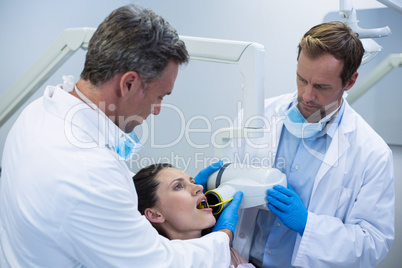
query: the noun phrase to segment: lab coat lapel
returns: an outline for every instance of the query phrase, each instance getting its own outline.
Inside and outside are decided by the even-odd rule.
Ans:
[[[331,168],[336,167],[339,165],[339,159],[347,149],[350,145],[348,141],[343,133],[340,133],[339,129],[338,129],[335,134],[332,141],[330,146],[328,149],[328,151],[325,156],[322,164],[317,174],[314,188],[316,188],[316,186],[320,181],[322,178]]]
[[[278,111],[279,107],[275,112],[276,112],[276,122],[274,122],[275,126],[275,127],[272,132],[275,137],[272,137],[272,140],[275,141],[275,145],[273,149],[273,154],[276,157],[277,150],[279,145],[279,141],[281,136],[282,129],[284,124],[284,118],[281,118]]]
[[[321,180],[331,168],[335,168],[338,167],[340,159],[350,146],[349,140],[346,135],[346,133],[353,131],[355,127],[353,122],[354,122],[353,118],[351,115],[351,110],[350,106],[346,103],[345,111],[344,112],[342,121],[337,130],[334,136],[326,154],[315,179],[313,190],[313,194],[318,185]]]
[[[275,141],[274,146],[273,152],[276,157],[277,150],[279,145],[279,142],[284,124],[284,122],[285,118],[279,114],[279,109],[282,107],[290,104],[292,96],[293,95],[290,95],[277,105],[275,109],[275,113],[273,117],[274,121],[271,122],[272,126],[273,126],[271,131],[273,136],[274,135],[276,136],[272,137],[271,136],[271,140]]]

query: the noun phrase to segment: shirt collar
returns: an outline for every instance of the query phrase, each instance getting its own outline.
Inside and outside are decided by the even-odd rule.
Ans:
[[[343,100],[341,106],[339,110],[334,117],[333,116],[329,122],[328,122],[324,128],[317,136],[317,138],[326,135],[324,134],[328,134],[332,139],[340,123],[344,112],[345,106],[345,100]]]

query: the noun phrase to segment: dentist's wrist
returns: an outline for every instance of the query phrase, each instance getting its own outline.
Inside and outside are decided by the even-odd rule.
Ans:
[[[226,233],[229,237],[229,245],[233,239],[233,232],[229,229],[221,229],[216,231],[221,232],[222,232]]]

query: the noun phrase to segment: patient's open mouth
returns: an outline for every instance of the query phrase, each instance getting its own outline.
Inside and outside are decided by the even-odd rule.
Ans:
[[[208,208],[208,204],[207,204],[206,200],[201,200],[201,202],[197,205],[197,209],[203,209]]]

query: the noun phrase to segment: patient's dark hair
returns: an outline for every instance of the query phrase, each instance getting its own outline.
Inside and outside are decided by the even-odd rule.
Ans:
[[[141,169],[140,171],[133,176],[133,179],[138,197],[138,208],[139,212],[143,215],[146,208],[150,208],[155,206],[158,199],[157,192],[156,194],[159,183],[156,179],[156,177],[161,170],[165,168],[171,168],[175,167],[168,163],[159,163],[157,164],[153,164]]]
[[[158,180],[156,178],[160,171],[166,168],[174,168],[174,166],[168,163],[160,163],[156,164],[153,164],[141,169],[140,171],[133,176],[134,183],[138,197],[138,209],[141,214],[144,215],[145,209],[154,207],[158,200],[157,191],[159,184]],[[156,228],[160,235],[164,236],[167,238],[169,238],[162,229],[152,224]],[[210,233],[212,228],[208,228],[201,231],[203,236]]]

